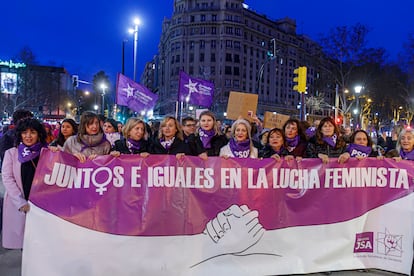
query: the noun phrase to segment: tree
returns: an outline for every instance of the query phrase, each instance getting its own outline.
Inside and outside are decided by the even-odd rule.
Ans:
[[[340,102],[343,111],[347,111],[347,104],[345,90],[350,85],[349,78],[352,71],[360,62],[362,53],[364,53],[367,41],[366,37],[369,31],[368,27],[359,23],[352,26],[339,26],[330,30],[327,35],[320,37],[320,43],[323,48],[323,51],[327,58],[330,62],[326,65],[325,69],[332,75],[337,85],[339,85],[339,92]]]

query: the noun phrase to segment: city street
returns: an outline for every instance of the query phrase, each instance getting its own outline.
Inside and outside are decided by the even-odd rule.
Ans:
[[[17,276],[21,275],[21,262],[22,254],[21,250],[11,250],[5,249],[0,246],[0,276]],[[392,273],[384,271],[376,270],[363,270],[359,271],[344,271],[319,273],[309,274],[310,275],[325,275],[340,276],[355,276],[359,275],[366,276],[395,276],[403,274]],[[0,198],[3,198],[4,192],[4,187],[0,176]]]

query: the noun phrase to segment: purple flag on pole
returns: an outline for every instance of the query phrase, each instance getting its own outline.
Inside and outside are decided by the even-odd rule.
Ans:
[[[144,110],[148,110],[153,109],[159,96],[153,93],[149,89],[142,85],[137,83],[123,75],[119,73],[117,81],[117,104],[120,105],[129,107],[132,110],[136,112],[140,112]]]
[[[214,83],[205,80],[193,78],[188,75],[182,71],[180,73],[179,83],[178,100],[181,102],[186,102],[197,105],[203,106],[208,108],[212,105],[214,92]]]

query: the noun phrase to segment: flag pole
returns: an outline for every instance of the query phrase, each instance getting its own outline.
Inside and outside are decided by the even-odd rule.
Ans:
[[[176,102],[175,118],[178,119],[178,99]]]

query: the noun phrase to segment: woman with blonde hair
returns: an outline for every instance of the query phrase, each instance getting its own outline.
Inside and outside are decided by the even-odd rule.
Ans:
[[[151,146],[150,153],[157,154],[163,154],[176,155],[177,158],[180,158],[185,155],[191,155],[191,151],[189,146],[184,142],[182,130],[180,124],[176,118],[171,116],[166,116],[160,125],[158,136],[154,141]]]
[[[220,156],[227,158],[231,157],[242,158],[258,158],[258,150],[253,144],[251,137],[251,126],[249,122],[243,119],[237,119],[232,125],[231,131],[232,137],[227,145],[223,146],[220,150]]]
[[[148,135],[146,129],[145,122],[138,118],[134,118],[130,117],[122,129],[123,138],[119,140],[115,141],[115,145],[112,149],[111,154],[113,156],[118,156],[121,154],[139,154],[143,157],[149,156],[149,150]]]

